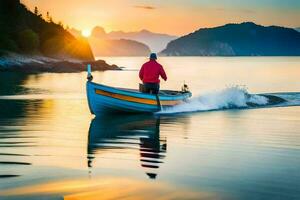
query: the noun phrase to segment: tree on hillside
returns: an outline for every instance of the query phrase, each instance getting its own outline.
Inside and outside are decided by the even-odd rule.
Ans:
[[[34,10],[34,14],[37,15],[39,15],[39,12],[37,7],[35,6]]]
[[[58,23],[59,27],[60,25],[63,29],[64,27],[64,26],[62,22],[60,20]]]
[[[42,18],[42,14],[40,14],[38,9],[35,5],[34,12],[34,14],[40,17],[41,18]]]
[[[50,15],[48,11],[47,10],[46,17],[46,21],[49,22],[50,22]]]
[[[84,44],[71,35],[66,31],[60,26],[53,21],[50,13],[45,10],[44,18],[41,18],[41,10],[36,6],[31,8],[31,11],[22,4],[21,5],[20,0],[0,0],[0,56],[11,52],[23,54],[35,54],[58,58],[64,57],[65,58],[71,58],[93,60],[94,58],[92,53],[88,44]]]
[[[30,53],[34,52],[38,49],[39,45],[39,38],[38,34],[33,31],[34,30],[28,29],[26,29],[18,33],[18,45],[23,52],[26,53]]]

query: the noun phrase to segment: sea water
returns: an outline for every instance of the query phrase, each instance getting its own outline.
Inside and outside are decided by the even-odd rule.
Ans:
[[[105,114],[95,117],[89,113],[85,95],[86,73],[50,73],[36,74],[0,73],[0,199],[91,199],[155,199],[159,198],[168,199],[300,199],[300,193],[300,61],[300,57],[163,57],[158,60],[165,67],[168,77],[168,82],[161,81],[161,88],[179,90],[185,81],[194,95],[188,102],[152,115],[137,114]],[[104,58],[107,62],[124,67],[122,71],[93,72],[94,81],[112,86],[134,88],[138,88],[138,69],[148,59],[141,57],[111,57]],[[285,100],[278,103],[271,103],[270,95]]]

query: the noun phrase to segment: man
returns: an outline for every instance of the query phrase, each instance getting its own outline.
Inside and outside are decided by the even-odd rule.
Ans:
[[[155,53],[151,53],[150,56],[150,60],[142,65],[142,66],[139,72],[139,76],[143,83],[144,84],[145,92],[154,94],[158,94],[160,86],[159,83],[160,83],[159,76],[161,76],[166,82],[167,78],[166,74],[162,66],[155,60],[157,60],[157,56]]]

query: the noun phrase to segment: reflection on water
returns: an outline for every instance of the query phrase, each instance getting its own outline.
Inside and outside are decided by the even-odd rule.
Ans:
[[[147,115],[107,115],[95,117],[90,115],[85,96],[85,73],[63,74],[48,73],[27,75],[10,73],[0,73],[0,199],[10,200],[23,199],[35,200],[44,199],[50,200],[63,199],[118,199],[122,198],[143,199],[300,199],[300,106],[286,107],[189,113],[169,116]],[[251,93],[283,92],[286,99],[293,101],[295,94],[286,91],[299,92],[299,58],[192,58],[161,58],[171,79],[166,83],[162,83],[162,88],[178,89],[183,82],[177,78],[189,77],[188,83],[194,94],[221,89],[231,84],[247,85]],[[110,71],[94,73],[95,81],[117,86],[137,87],[138,78],[137,71]],[[132,61],[137,67],[141,58],[121,58],[120,62]],[[224,98],[221,94],[217,102],[223,102]]]
[[[19,94],[23,93],[23,94],[29,91],[27,87],[27,89],[23,87],[24,82],[25,82],[28,77],[27,75],[20,73],[5,72],[1,72],[0,85],[0,94],[11,95],[18,93]]]
[[[109,116],[100,116],[92,120],[89,131],[88,144],[88,167],[92,168],[95,157],[106,151],[112,151],[122,149],[139,149],[141,166],[144,168],[149,178],[155,179],[157,175],[156,169],[158,169],[166,155],[167,147],[167,140],[160,138],[160,118],[152,115],[113,115]]]
[[[103,177],[102,178],[88,179],[78,179],[57,181],[36,185],[26,187],[22,187],[10,190],[0,191],[0,195],[5,194],[8,200],[32,199],[37,200],[41,199],[70,200],[96,200],[100,199],[107,200],[130,199],[142,199],[146,200],[159,199],[182,199],[197,200],[201,199],[205,200],[218,199],[230,199],[227,197],[218,195],[212,192],[206,191],[194,191],[184,187],[177,188],[170,184],[164,183],[155,183],[142,180],[123,178]],[[57,195],[59,194],[66,194],[64,195]]]

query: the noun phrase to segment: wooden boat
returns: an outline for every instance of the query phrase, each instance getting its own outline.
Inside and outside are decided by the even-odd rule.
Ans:
[[[91,113],[96,115],[105,112],[114,112],[118,111],[125,112],[137,112],[152,113],[160,111],[166,108],[174,106],[182,103],[193,95],[187,90],[180,91],[162,90],[156,96],[155,94],[143,93],[136,89],[131,89],[112,87],[92,82],[92,79],[90,66],[88,66],[88,80],[86,84],[87,96],[89,108]]]

